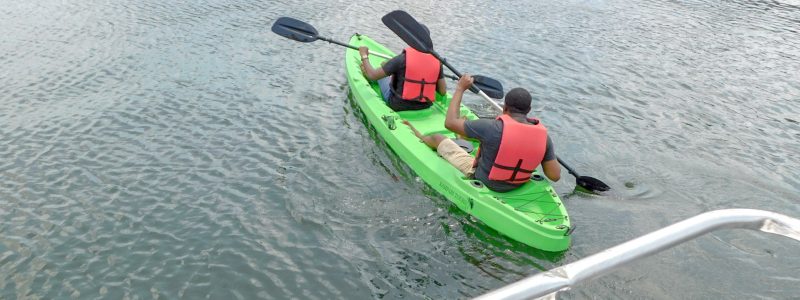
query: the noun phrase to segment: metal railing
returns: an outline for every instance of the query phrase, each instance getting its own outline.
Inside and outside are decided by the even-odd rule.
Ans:
[[[568,289],[578,283],[604,274],[625,264],[648,256],[709,232],[724,228],[746,228],[788,237],[800,241],[800,220],[780,214],[767,211],[750,209],[726,209],[707,212],[666,227],[569,264],[541,273],[526,278],[480,296],[475,299],[528,299],[542,297],[554,298],[557,292]]]

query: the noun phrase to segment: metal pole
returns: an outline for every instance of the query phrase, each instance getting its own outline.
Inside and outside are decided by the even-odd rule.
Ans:
[[[726,209],[707,212],[663,228],[580,260],[524,279],[475,298],[478,299],[528,299],[546,296],[571,287],[580,282],[599,276],[630,262],[643,258],[704,234],[716,230],[724,228],[746,228],[781,235],[800,241],[800,220],[780,214],[767,211],[750,209]]]

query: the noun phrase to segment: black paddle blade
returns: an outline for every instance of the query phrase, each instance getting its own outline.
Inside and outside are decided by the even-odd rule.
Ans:
[[[433,51],[433,45],[430,35],[426,29],[410,15],[406,12],[401,10],[395,10],[382,17],[382,22],[412,48],[425,53],[429,53]]]
[[[492,78],[479,75],[473,75],[474,80],[473,84],[476,86],[490,97],[496,99],[502,99],[504,96],[504,92],[502,84],[498,81]],[[477,92],[478,91],[472,91]]]
[[[587,176],[581,176],[576,178],[576,185],[581,187],[590,191],[606,191],[610,190],[610,187],[601,181],[595,178]]]
[[[307,23],[288,17],[282,17],[276,20],[271,29],[275,33],[284,37],[301,42],[312,42],[318,40],[318,32],[314,27]]]

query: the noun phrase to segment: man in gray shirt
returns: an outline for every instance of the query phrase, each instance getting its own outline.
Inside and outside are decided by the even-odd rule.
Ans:
[[[493,191],[506,192],[521,186],[530,178],[530,174],[540,163],[546,177],[553,181],[560,180],[560,167],[555,156],[553,143],[546,133],[546,129],[535,119],[527,119],[526,115],[530,110],[531,96],[525,89],[519,88],[512,89],[505,97],[505,106],[502,115],[496,119],[466,120],[460,117],[460,107],[463,94],[473,82],[472,76],[465,74],[458,82],[446,115],[445,127],[457,134],[480,141],[480,153],[477,160],[451,140],[440,134],[423,136],[409,123],[404,121],[425,144],[434,149],[445,159],[467,176],[473,176]],[[504,133],[504,128],[509,128],[514,131]],[[502,157],[497,156],[502,152]]]

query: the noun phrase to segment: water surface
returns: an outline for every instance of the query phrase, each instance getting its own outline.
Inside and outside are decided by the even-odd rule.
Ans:
[[[800,82],[800,3],[793,1],[404,1],[399,2],[198,0],[194,1],[0,1],[0,298],[184,298],[188,299],[329,298],[463,298],[475,296],[537,272],[566,264],[672,223],[709,210],[728,208],[761,208],[800,218]],[[430,27],[437,50],[462,71],[490,75],[510,87],[522,86],[534,92],[536,115],[548,125],[560,156],[583,174],[601,178],[614,189],[601,197],[573,192],[574,181],[567,175],[556,185],[577,227],[570,251],[549,254],[506,239],[459,210],[415,177],[363,124],[348,97],[340,47],[319,42],[303,45],[272,34],[268,28],[281,15],[311,22],[323,35],[346,41],[353,32],[365,33],[400,51],[403,43],[380,23],[380,16],[402,7]],[[608,298],[790,298],[800,294],[798,243],[741,229],[709,234],[564,293],[563,299]],[[471,94],[464,102],[482,116],[493,116],[492,108]]]

